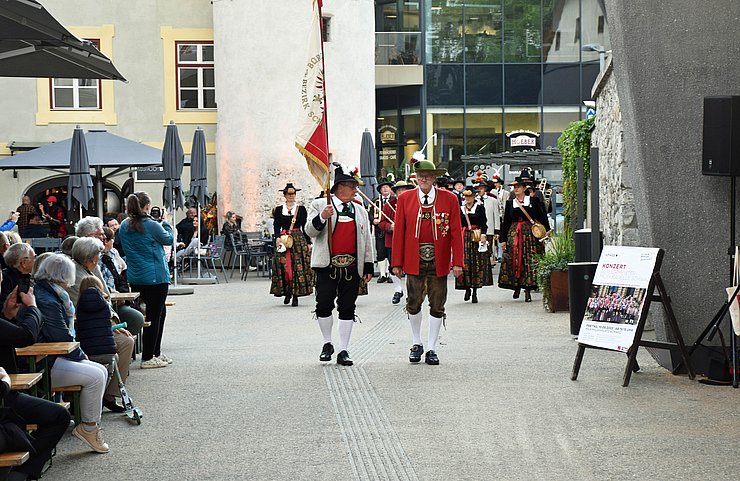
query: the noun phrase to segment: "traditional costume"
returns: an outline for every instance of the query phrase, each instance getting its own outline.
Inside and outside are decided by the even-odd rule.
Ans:
[[[549,230],[549,220],[540,201],[537,197],[525,195],[521,204],[513,194],[505,206],[502,230],[503,241],[506,243],[498,283],[499,287],[514,290],[514,298],[518,298],[520,289],[524,288],[526,292],[526,302],[531,301],[529,290],[537,290],[534,265],[534,257],[544,252],[544,245],[532,234],[532,223],[526,215],[541,223]],[[511,185],[523,184],[528,185],[521,177],[517,177]]]
[[[274,229],[274,237],[276,241],[276,246],[270,293],[277,297],[284,297],[284,305],[292,301],[293,306],[298,306],[298,297],[306,296],[312,294],[315,280],[314,272],[311,268],[311,255],[307,238],[303,231],[307,220],[307,209],[294,203],[291,208],[285,203],[273,209]],[[301,190],[294,187],[292,183],[288,183],[282,191],[284,195],[293,195]]]
[[[381,229],[385,232],[385,247],[388,254],[388,258],[392,261],[392,252],[394,225],[394,220],[396,212],[397,200],[397,196],[405,191],[413,188],[413,186],[403,180],[399,180],[393,185],[392,189],[395,195],[383,208],[383,215],[377,227]],[[394,286],[394,294],[392,300],[392,304],[398,304],[403,296],[403,289],[401,279],[391,272],[390,279]]]
[[[409,362],[419,362],[424,351],[421,339],[422,303],[427,296],[430,305],[428,347],[425,362],[431,365],[439,364],[436,348],[439,332],[445,316],[445,306],[447,295],[447,277],[452,266],[463,266],[463,244],[459,202],[454,194],[432,186],[430,191],[426,193],[420,187],[403,193],[398,198],[393,240],[393,267],[402,269],[407,275],[407,308],[414,342],[409,357]],[[415,173],[440,175],[445,171],[436,169],[433,162],[422,159],[415,164]]]
[[[376,259],[380,275],[377,281],[379,283],[390,282],[388,261],[390,257],[386,248],[385,233],[378,225],[382,217],[381,213],[385,205],[389,203],[393,197],[392,192],[383,189],[383,186],[393,187],[393,183],[387,180],[378,183],[377,190],[380,195],[374,199],[370,208],[369,212],[371,220],[375,226],[374,232],[376,243]]]
[[[490,240],[485,236],[488,229],[485,208],[482,203],[474,201],[470,208],[465,201],[461,207],[461,220],[464,236],[464,260],[463,275],[455,279],[455,289],[465,291],[464,301],[470,300],[472,294],[472,303],[478,303],[477,289],[493,285],[492,269],[490,259]],[[463,193],[464,198],[476,197],[472,187],[467,187]]]
[[[324,340],[320,360],[329,361],[334,351],[332,339],[333,312],[336,301],[338,315],[339,345],[338,364],[349,366],[353,364],[349,356],[348,350],[355,314],[355,305],[362,276],[372,276],[374,269],[374,241],[367,212],[363,206],[349,199],[342,201],[335,194],[329,199],[315,199],[309,209],[305,231],[313,240],[311,266],[316,274],[316,315]],[[356,171],[352,172],[340,164],[334,163],[336,167],[334,175],[333,194],[344,182],[359,185],[359,179]],[[334,208],[328,220],[321,215],[328,204]]]

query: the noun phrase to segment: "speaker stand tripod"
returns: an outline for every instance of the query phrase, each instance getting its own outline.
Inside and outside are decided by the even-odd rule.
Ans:
[[[709,341],[713,340],[715,334],[719,333],[724,355],[729,365],[729,360],[727,356],[724,337],[721,331],[721,325],[728,313],[731,305],[730,301],[726,300],[722,306],[708,325],[693,344],[688,352],[690,357],[706,336]],[[731,286],[737,281],[734,279],[735,251],[736,230],[735,225],[736,203],[736,178],[734,175],[730,177],[731,181],[730,210],[730,246],[728,250],[728,254],[731,260]],[[737,338],[731,324],[730,329],[730,333],[732,384],[733,388],[738,388],[738,375],[737,371],[738,361],[737,345],[736,344]],[[740,282],[733,295],[730,299],[735,303],[740,290]]]

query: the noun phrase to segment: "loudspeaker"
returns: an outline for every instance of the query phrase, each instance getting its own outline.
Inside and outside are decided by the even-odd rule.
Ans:
[[[715,96],[704,98],[703,147],[702,174],[706,175],[727,176],[740,176],[740,96]]]

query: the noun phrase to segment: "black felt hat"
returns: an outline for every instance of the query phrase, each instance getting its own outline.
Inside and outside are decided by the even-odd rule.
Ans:
[[[297,189],[292,183],[287,183],[286,185],[281,191],[284,195],[287,194],[293,194],[297,192],[301,191],[301,189]]]
[[[334,175],[334,181],[331,190],[333,193],[339,183],[352,182],[359,186],[359,185],[363,185],[359,177],[359,171],[356,167],[352,169],[344,165],[334,162],[333,165],[335,166]]]
[[[394,183],[389,180],[385,179],[386,180],[383,180],[378,184],[376,188],[379,193],[381,192],[381,187],[385,185],[386,185],[392,188],[394,184]]]

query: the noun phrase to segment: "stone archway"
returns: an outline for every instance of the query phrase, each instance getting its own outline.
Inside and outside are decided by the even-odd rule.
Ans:
[[[40,202],[46,207],[46,200],[49,195],[54,195],[57,199],[58,204],[64,207],[66,212],[68,206],[67,199],[67,192],[68,176],[64,175],[57,175],[42,179],[28,186],[23,195],[28,195],[31,199],[32,205],[37,206]],[[104,199],[103,203],[104,207],[104,212],[121,212],[123,205],[121,198],[121,189],[115,184],[106,180],[103,184]],[[68,224],[73,224],[80,218],[80,212],[77,210],[68,216]],[[91,201],[91,209],[82,209],[82,215],[96,215],[96,210],[94,205]]]

